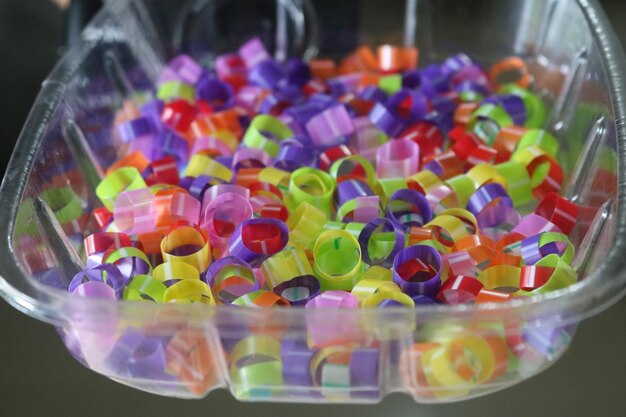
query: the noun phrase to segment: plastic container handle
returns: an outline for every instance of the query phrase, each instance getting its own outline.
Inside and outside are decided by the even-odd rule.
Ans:
[[[91,20],[102,6],[102,0],[72,0],[66,11],[64,18],[63,37],[63,43],[66,48],[72,48],[80,38],[80,34],[89,21]]]

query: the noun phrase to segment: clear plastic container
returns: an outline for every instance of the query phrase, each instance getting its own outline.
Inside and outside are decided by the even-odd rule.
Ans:
[[[578,321],[601,311],[622,297],[626,289],[626,192],[625,63],[622,51],[597,1],[537,0],[455,2],[419,0],[386,4],[363,0],[346,21],[345,27],[325,28],[326,18],[306,1],[225,1],[111,0],[84,31],[81,42],[64,56],[44,84],[19,139],[0,191],[0,207],[7,211],[1,218],[0,295],[20,311],[56,326],[70,353],[87,367],[121,383],[156,394],[185,398],[200,398],[217,388],[226,388],[241,400],[312,402],[374,402],[391,392],[405,392],[420,402],[450,402],[479,396],[513,385],[547,368],[566,351]],[[63,288],[83,264],[76,251],[83,237],[75,228],[98,203],[93,189],[119,150],[109,134],[117,111],[138,92],[148,91],[167,58],[180,51],[188,52],[209,66],[214,55],[231,50],[253,35],[260,36],[279,60],[287,56],[338,56],[361,44],[393,43],[419,46],[421,65],[462,51],[487,65],[506,55],[518,54],[529,61],[537,89],[550,107],[547,127],[562,143],[558,158],[568,173],[565,194],[584,208],[572,238],[579,249],[574,265],[580,276],[579,283],[562,290],[504,304],[418,306],[415,310],[397,309],[352,310],[256,309],[100,301],[69,296]],[[460,360],[470,368],[451,374],[451,362]],[[50,188],[65,188],[60,198],[50,198]],[[95,230],[89,222],[85,233]]]

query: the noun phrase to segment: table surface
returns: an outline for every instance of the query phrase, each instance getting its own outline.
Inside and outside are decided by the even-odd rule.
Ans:
[[[237,416],[253,414],[257,417],[290,415],[309,416],[383,416],[527,416],[540,415],[572,417],[581,416],[626,416],[626,320],[626,300],[622,300],[604,312],[583,322],[579,327],[570,349],[549,369],[539,375],[506,390],[478,399],[448,405],[420,405],[406,395],[394,394],[384,399],[380,404],[363,406],[347,405],[311,405],[239,403],[225,390],[214,391],[203,400],[180,400],[160,397],[128,388],[88,370],[71,358],[52,327],[23,315],[0,300],[0,416],[156,416]],[[20,128],[42,80],[56,60],[61,27],[61,15],[50,3],[39,0],[1,0],[0,9],[0,80],[13,80],[0,88],[0,145],[3,151],[0,156],[0,167],[4,167]],[[626,27],[620,24],[626,14],[626,2],[619,0],[605,0],[604,4],[622,39],[626,39]]]

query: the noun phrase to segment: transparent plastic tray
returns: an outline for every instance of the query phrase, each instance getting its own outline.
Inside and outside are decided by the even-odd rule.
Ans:
[[[0,248],[0,295],[20,311],[56,326],[70,353],[87,367],[121,383],[156,394],[186,398],[200,398],[217,388],[226,388],[241,400],[350,403],[378,401],[388,393],[402,391],[422,402],[448,402],[479,396],[513,385],[549,367],[567,348],[579,321],[603,310],[623,296],[626,288],[626,222],[624,157],[626,153],[624,55],[597,1],[537,0],[455,2],[419,0],[388,4],[372,1],[337,3],[337,13],[345,13],[345,24],[331,26],[328,16],[305,1],[223,1],[111,0],[83,32],[80,44],[68,51],[45,82],[19,139],[1,187]],[[565,194],[584,209],[571,239],[579,249],[574,262],[580,281],[569,288],[505,304],[418,306],[414,310],[398,309],[352,310],[256,309],[122,302],[115,303],[70,297],[63,288],[82,266],[75,249],[84,237],[59,220],[66,214],[70,200],[86,213],[99,204],[93,190],[119,150],[110,135],[116,112],[138,92],[148,91],[167,59],[182,50],[209,66],[216,54],[230,51],[252,36],[260,36],[279,60],[287,56],[341,56],[360,44],[392,43],[419,46],[421,64],[437,61],[460,51],[487,65],[506,55],[520,55],[530,63],[535,87],[549,106],[547,128],[560,140],[559,161],[567,172]],[[508,359],[490,380],[453,379],[441,385],[425,376],[450,362],[423,359],[424,346],[435,343],[442,347],[438,355],[448,355],[455,345],[476,351],[486,344],[506,347]],[[301,376],[313,372],[361,372],[361,377],[345,375],[346,384],[328,385]],[[339,345],[327,340],[327,347],[310,348],[312,340],[340,334],[343,339]],[[341,356],[353,358],[352,367],[323,367]],[[49,199],[51,188],[62,188],[65,198]],[[489,367],[479,353],[476,366]],[[247,374],[240,369],[256,364]]]

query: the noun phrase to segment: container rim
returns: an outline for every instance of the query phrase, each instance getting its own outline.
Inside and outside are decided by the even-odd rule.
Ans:
[[[618,187],[615,236],[612,248],[600,266],[583,280],[569,287],[548,293],[514,299],[506,303],[491,303],[475,305],[417,305],[411,315],[419,318],[454,320],[515,317],[520,318],[545,318],[546,323],[556,321],[560,324],[567,324],[598,313],[619,300],[626,292],[626,219],[626,117],[626,59],[620,43],[597,0],[575,0],[586,20],[594,41],[601,51],[602,65],[608,79],[617,135],[618,165]],[[20,311],[54,325],[67,325],[71,319],[62,311],[71,310],[103,309],[111,313],[119,314],[132,310],[138,319],[144,316],[154,316],[165,310],[188,314],[192,317],[205,318],[211,315],[206,312],[224,310],[226,306],[171,305],[165,306],[152,303],[132,303],[124,301],[90,300],[71,296],[66,292],[42,284],[32,279],[19,267],[12,240],[18,210],[31,169],[45,132],[45,128],[57,109],[66,87],[85,55],[99,40],[84,37],[62,57],[49,76],[42,84],[42,88],[20,134],[0,188],[0,207],[4,207],[8,214],[0,217],[0,252],[11,256],[0,257],[0,296]],[[373,312],[359,309],[359,314],[381,318],[408,313],[405,308],[390,308]],[[91,28],[104,25],[112,19],[106,8],[98,13],[87,27]],[[585,309],[566,315],[554,314],[555,305],[579,306]],[[276,309],[273,315],[294,314],[294,309]],[[245,308],[237,312],[246,316]]]

